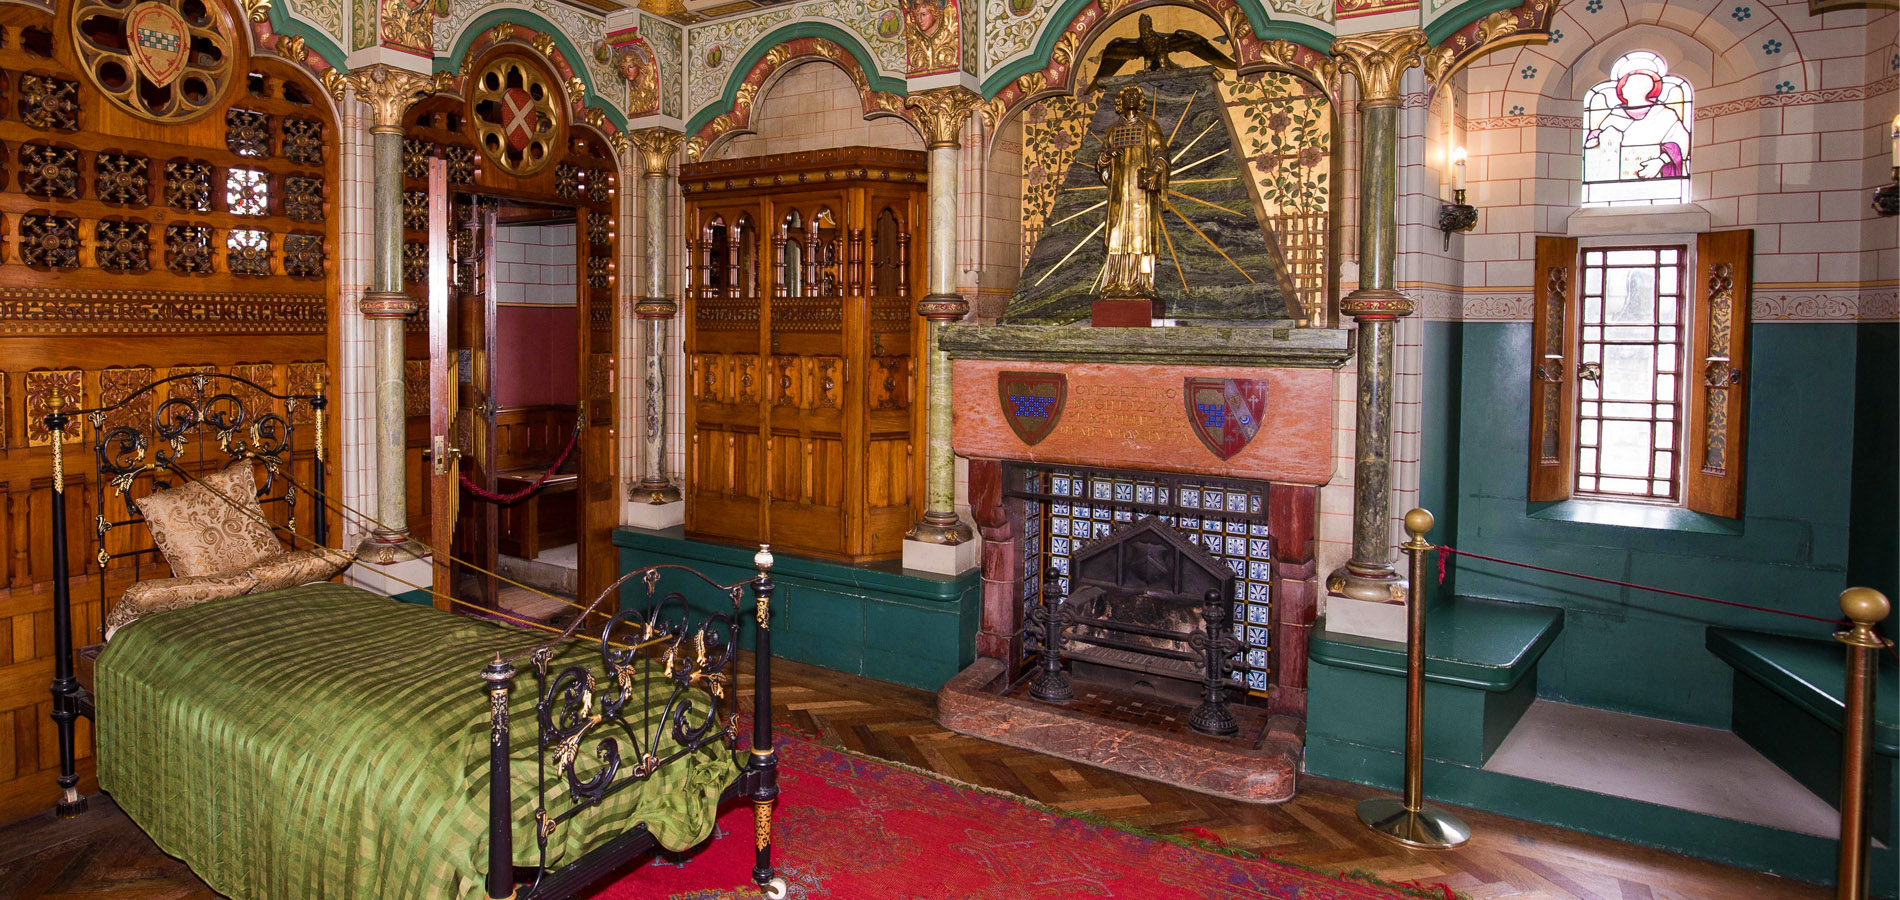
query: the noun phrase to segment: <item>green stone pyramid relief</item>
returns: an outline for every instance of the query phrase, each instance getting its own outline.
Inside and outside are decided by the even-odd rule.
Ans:
[[[1218,73],[1210,67],[1144,72],[1103,79],[1094,95],[1095,111],[1000,324],[1068,324],[1088,320],[1091,303],[1098,298],[1106,251],[1103,236],[1108,194],[1094,167],[1101,148],[1100,138],[1117,120],[1114,97],[1124,85],[1138,85],[1149,99],[1147,110],[1168,138],[1171,179],[1163,216],[1165,239],[1156,261],[1154,283],[1166,317],[1184,325],[1294,325],[1287,298],[1294,294],[1290,274],[1259,214],[1260,205],[1234,130],[1218,92]]]

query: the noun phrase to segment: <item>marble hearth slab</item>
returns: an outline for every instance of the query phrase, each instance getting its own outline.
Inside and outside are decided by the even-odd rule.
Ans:
[[[1218,740],[1093,718],[1077,710],[1005,695],[1005,668],[999,659],[981,658],[947,683],[938,693],[938,723],[953,731],[1187,789],[1246,802],[1266,804],[1282,802],[1294,797],[1298,765],[1303,753],[1303,738],[1294,719],[1274,715],[1257,749],[1244,739]]]

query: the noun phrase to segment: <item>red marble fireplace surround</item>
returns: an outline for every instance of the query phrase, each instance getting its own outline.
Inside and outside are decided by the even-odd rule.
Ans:
[[[976,642],[977,661],[939,691],[939,720],[953,730],[1241,800],[1275,803],[1292,797],[1303,742],[1309,640],[1321,587],[1314,557],[1318,490],[1333,474],[1334,371],[1352,351],[1344,331],[1282,328],[1091,329],[1050,326],[958,326],[946,329],[942,343],[952,360],[954,450],[969,460],[969,505],[983,541],[981,617]],[[1024,679],[1022,572],[1024,501],[1005,496],[1005,461],[1196,474],[1265,482],[1272,556],[1267,726],[1224,741],[1099,720],[1069,705],[1042,704],[1011,693]],[[1266,407],[1256,435],[1224,461],[1195,433],[1183,397],[1185,378],[1243,379],[1266,382]],[[1031,446],[1016,434],[1004,416],[998,381],[1006,373],[1062,373],[1067,391],[1056,424]]]

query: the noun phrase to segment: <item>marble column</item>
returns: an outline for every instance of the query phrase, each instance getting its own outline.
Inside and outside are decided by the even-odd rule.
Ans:
[[[333,71],[324,82],[338,102],[348,90],[372,109],[372,259],[370,284],[358,307],[369,322],[374,342],[376,462],[377,504],[373,529],[357,550],[360,561],[386,565],[426,557],[426,551],[409,536],[406,500],[403,324],[422,304],[402,291],[401,256],[402,224],[402,119],[410,104],[436,87],[433,77],[380,64],[343,74]]]
[[[926,466],[924,490],[925,510],[906,535],[905,565],[952,573],[976,566],[976,553],[950,553],[948,559],[913,545],[958,546],[974,541],[972,527],[960,520],[955,510],[955,460],[951,445],[951,378],[948,358],[938,344],[943,325],[959,320],[968,313],[969,305],[957,292],[957,171],[961,131],[981,97],[963,87],[947,87],[914,93],[906,100],[926,134],[928,157],[928,256],[926,292],[917,309],[926,320]]]
[[[642,218],[645,249],[644,294],[633,309],[643,331],[642,377],[643,419],[641,437],[641,476],[629,484],[629,498],[639,504],[662,505],[680,502],[682,494],[666,473],[666,387],[665,370],[669,324],[678,313],[679,301],[668,295],[666,277],[668,253],[667,200],[671,185],[667,166],[684,139],[684,134],[654,127],[631,133],[640,162],[644,210]]]
[[[1397,225],[1397,133],[1400,78],[1407,69],[1419,64],[1427,43],[1421,29],[1408,28],[1339,37],[1332,52],[1342,69],[1354,75],[1359,86],[1359,287],[1340,301],[1340,312],[1357,320],[1357,380],[1352,554],[1346,566],[1328,576],[1328,628],[1402,641],[1406,583],[1394,568],[1391,549],[1390,485],[1396,318],[1412,314],[1413,302],[1395,288]]]

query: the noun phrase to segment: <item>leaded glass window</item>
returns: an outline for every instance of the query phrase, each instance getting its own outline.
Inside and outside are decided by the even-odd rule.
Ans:
[[[1612,67],[1610,79],[1595,85],[1585,97],[1582,151],[1583,205],[1592,206],[1688,202],[1689,198],[1690,151],[1693,114],[1690,84],[1680,77],[1668,74],[1667,62],[1654,52],[1638,50],[1622,56]]]

